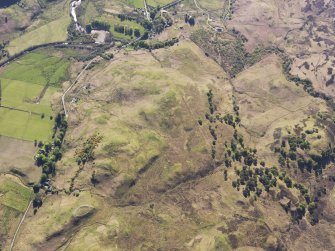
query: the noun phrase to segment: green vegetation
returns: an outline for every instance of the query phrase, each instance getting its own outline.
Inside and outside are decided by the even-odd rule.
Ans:
[[[174,1],[172,0],[147,0],[147,4],[153,7],[163,6],[168,4]]]
[[[308,207],[313,211],[310,215],[312,224],[318,223],[318,219],[316,211],[317,205],[311,204],[317,202],[319,196],[315,195],[313,203],[311,196],[311,192],[302,184],[294,182],[292,178],[285,172],[280,172],[277,167],[267,167],[264,161],[258,162],[257,149],[249,148],[245,146],[243,136],[237,132],[240,123],[239,112],[239,108],[233,99],[233,107],[234,115],[228,114],[222,116],[219,112],[214,97],[214,92],[210,89],[207,93],[209,112],[206,113],[205,117],[209,123],[209,131],[213,139],[211,157],[216,161],[221,161],[225,165],[224,176],[224,180],[227,181],[227,173],[226,169],[234,167],[237,179],[232,181],[232,186],[239,191],[241,190],[244,197],[250,197],[253,193],[255,199],[263,193],[263,188],[267,193],[272,188],[278,187],[279,180],[285,184],[287,188],[295,189],[299,190],[304,199],[303,202],[296,205],[296,209],[291,211],[292,219],[297,222],[302,219],[306,212],[304,203],[307,203]],[[300,137],[291,135],[288,139],[288,144],[282,140],[281,148],[276,147],[275,151],[280,153],[279,164],[284,167],[289,156],[295,156],[294,152],[299,148],[302,150],[306,150],[310,149],[310,144],[306,139],[306,133]],[[330,149],[327,151],[322,151],[321,155],[313,155],[312,160],[307,162],[302,158],[298,159],[298,165],[303,172],[305,165],[309,166],[309,172],[314,168],[317,175],[329,163],[335,160],[335,149]],[[225,147],[223,159],[217,155],[217,141],[219,140],[217,130],[217,122],[225,123],[234,129],[234,134],[232,139],[230,145],[226,142],[224,144]],[[288,146],[290,149],[290,155],[285,150]],[[316,163],[313,165],[313,160]],[[242,168],[237,167],[242,165]]]
[[[161,175],[161,177],[163,181],[167,181],[171,180],[175,178],[179,175],[180,175],[183,169],[182,170],[182,165],[181,163],[177,163],[175,164],[170,166],[166,166],[163,171]]]
[[[92,136],[84,143],[84,144],[82,148],[77,150],[76,153],[77,161],[78,165],[85,165],[86,162],[93,161],[94,159],[94,151],[95,149],[101,141],[103,137],[101,135],[97,134]]]
[[[68,125],[64,114],[58,114],[55,119],[55,123],[53,129],[53,142],[49,142],[45,143],[39,142],[39,149],[35,157],[35,161],[37,166],[41,166],[43,169],[43,174],[50,175],[55,173],[55,163],[61,159],[62,155],[62,150],[61,148],[64,138]],[[41,179],[41,183],[45,183],[43,182],[46,181]]]
[[[35,195],[33,202],[33,206],[35,209],[35,214],[38,207],[42,207],[42,200],[40,192],[40,187],[44,188],[47,187],[45,193],[52,192],[52,193],[57,192],[50,186],[49,179],[50,177],[55,175],[56,169],[56,163],[61,159],[63,154],[63,150],[62,146],[65,135],[68,125],[64,114],[59,113],[56,117],[54,122],[53,133],[53,140],[45,143],[39,142],[38,145],[38,150],[35,156],[35,165],[42,168],[42,174],[40,180],[40,184],[34,184],[33,188]],[[37,145],[37,141],[35,141],[35,145]]]
[[[1,105],[5,107],[0,108],[0,134],[7,136],[31,141],[36,140],[47,141],[50,137],[51,131],[53,124],[52,120],[48,119],[52,116],[51,101],[52,95],[58,90],[55,88],[60,86],[61,82],[67,78],[67,70],[69,66],[69,62],[65,59],[49,55],[47,53],[38,52],[34,53],[30,53],[6,67],[0,76],[2,97]]]
[[[135,49],[139,48],[143,48],[147,49],[152,50],[169,47],[174,45],[175,44],[179,42],[179,39],[177,38],[173,38],[165,41],[145,41],[141,40],[134,43],[134,47]]]
[[[0,134],[6,136],[25,140],[34,141],[35,139],[40,140],[46,140],[50,138],[50,134],[52,127],[52,121],[47,118],[41,119],[41,115],[30,114],[26,112],[11,110],[4,108],[0,108]]]
[[[77,13],[78,22],[83,26],[85,26],[92,22],[94,19],[95,18],[99,16],[99,13],[96,6],[94,2],[88,1],[83,1],[81,5],[80,6],[76,8],[76,15]]]
[[[67,78],[67,70],[69,66],[69,62],[65,59],[58,57],[53,56],[48,54],[44,52],[34,52],[28,54],[20,59],[8,65],[0,76],[0,78],[4,79],[17,80],[29,83],[44,85],[48,84],[54,86],[60,86],[60,83]]]
[[[282,60],[282,64],[283,70],[285,75],[288,80],[293,82],[297,85],[299,86],[299,85],[303,87],[305,91],[313,97],[316,97],[321,98],[327,102],[328,106],[332,108],[334,111],[335,107],[335,104],[334,99],[330,96],[322,92],[315,90],[312,81],[308,79],[303,79],[296,75],[292,75],[291,72],[291,66],[293,62],[293,59],[288,56],[283,50],[276,48],[274,50],[276,54],[280,56]]]
[[[39,45],[47,43],[56,42],[61,42],[66,40],[67,36],[67,28],[70,23],[70,16],[66,16],[54,21],[53,21],[38,28],[27,32],[15,39],[10,42],[6,48],[11,55],[18,53],[32,46]]]
[[[251,53],[247,52],[243,44],[248,40],[244,36],[234,29],[229,32],[230,38],[229,40],[223,35],[219,35],[211,31],[206,30],[202,28],[196,31],[191,35],[191,39],[206,52],[215,59],[220,60],[219,64],[229,73],[231,77],[235,77],[235,76],[246,68],[258,62],[267,54],[275,50],[272,48],[257,48]],[[209,43],[207,42],[213,39],[213,42]],[[233,35],[234,39],[230,39]]]
[[[46,115],[47,116],[51,116],[52,112],[50,104],[50,100],[51,96],[55,93],[57,89],[53,87],[48,87],[42,99],[37,103],[39,97],[44,88],[43,86],[37,84],[33,84],[16,80],[2,79],[0,78],[2,86],[2,105],[8,107]]]
[[[20,212],[24,212],[26,208],[27,207],[32,195],[32,190],[27,187],[26,187],[13,179],[9,178],[6,178],[6,176],[2,176],[1,178],[0,176],[0,193],[3,194],[0,198],[0,204],[16,210]]]
[[[118,17],[111,15],[103,15],[100,17],[95,19],[91,24],[91,28],[96,28],[103,27],[103,30],[109,30],[115,38],[127,40],[137,37],[139,37],[143,35],[145,31],[145,28],[140,24],[134,21],[122,18],[122,19]]]
[[[144,1],[140,0],[120,0],[120,2],[122,2],[126,4],[135,8],[144,8]]]

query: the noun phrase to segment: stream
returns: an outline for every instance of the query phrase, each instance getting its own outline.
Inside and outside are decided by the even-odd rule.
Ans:
[[[72,1],[70,5],[71,10],[70,11],[71,15],[73,20],[76,25],[76,29],[79,31],[81,31],[85,32],[85,29],[81,26],[78,24],[78,21],[76,13],[76,8],[80,6],[82,2],[82,0],[78,0],[76,1]]]

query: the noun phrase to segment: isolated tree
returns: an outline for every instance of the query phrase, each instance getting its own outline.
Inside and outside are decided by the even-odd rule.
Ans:
[[[41,200],[40,196],[36,195],[33,201],[33,206],[34,208],[38,208],[42,206],[42,198]]]
[[[190,17],[188,21],[188,23],[192,26],[196,25],[195,24],[195,18],[194,17]]]
[[[34,193],[38,193],[40,190],[40,185],[38,184],[34,184],[33,189]]]

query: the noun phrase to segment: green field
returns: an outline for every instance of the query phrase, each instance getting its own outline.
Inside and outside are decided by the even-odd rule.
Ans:
[[[94,3],[90,2],[84,1],[81,6],[77,13],[78,22],[83,26],[85,26],[87,25],[97,17],[99,16],[99,13]]]
[[[168,4],[174,1],[172,0],[147,0],[147,4],[154,7],[159,6],[163,6]]]
[[[136,22],[127,20],[121,21],[119,18],[112,15],[102,15],[102,16],[96,19],[96,20],[104,22],[110,24],[110,31],[115,38],[123,39],[128,40],[133,38],[129,36],[115,31],[114,28],[116,25],[123,26],[128,28],[132,28],[133,30],[138,29],[140,30],[141,35],[143,35],[145,31],[144,27],[137,23]]]
[[[119,1],[127,5],[132,6],[135,8],[144,8],[144,1],[142,0],[121,0]]]
[[[12,137],[20,139],[33,141],[34,140],[39,140],[46,141],[51,137],[51,133],[53,125],[53,121],[47,116],[43,119],[38,115],[30,114],[25,112],[6,109],[4,108],[0,108],[0,134],[4,136]]]
[[[2,105],[5,106],[23,110],[26,110],[47,115],[51,115],[52,113],[50,105],[50,101],[51,95],[55,93],[57,89],[53,87],[49,87],[43,97],[37,104],[36,101],[44,87],[40,85],[34,84],[28,84],[25,82],[15,80],[1,79],[2,85],[2,94],[3,96],[2,101]]]
[[[61,18],[54,21],[48,23],[34,30],[29,31],[23,34],[17,38],[11,41],[6,48],[9,51],[10,55],[16,54],[17,53],[32,46],[37,45],[54,42],[58,42],[65,41],[67,37],[67,28],[71,20],[69,16],[66,16]]]
[[[217,0],[210,0],[212,1],[204,0],[198,0],[199,4],[204,8],[212,11],[217,11],[222,10],[226,3],[225,2],[227,1]]]
[[[34,52],[35,53],[30,53],[6,67],[5,71],[0,76],[0,78],[16,80],[42,85],[48,84],[54,86],[59,86],[60,82],[66,79],[67,71],[69,65],[68,61],[59,57],[51,56],[46,53]]]
[[[32,190],[27,187],[24,186],[17,181],[13,180],[15,179],[6,178],[3,175],[0,179],[0,194],[3,194],[0,198],[0,204],[16,210],[20,212],[24,212],[26,208],[27,207],[32,195]]]
[[[6,244],[6,238],[13,236],[15,228],[19,222],[20,216],[26,209],[32,197],[32,189],[29,188],[23,185],[21,181],[17,178],[11,175],[5,175],[1,174],[0,177],[0,239],[1,237],[0,246],[0,250],[5,250]]]
[[[44,141],[50,138],[53,125],[53,120],[49,119],[53,114],[50,101],[57,88],[67,77],[67,70],[69,66],[69,61],[61,58],[49,55],[47,53],[38,52],[27,55],[6,67],[4,71],[0,76],[2,95],[2,108],[0,108],[0,135],[32,141],[36,140],[40,140]],[[5,108],[7,107],[16,109],[16,110]]]

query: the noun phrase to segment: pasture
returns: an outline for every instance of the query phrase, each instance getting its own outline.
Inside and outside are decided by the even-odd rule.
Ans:
[[[69,16],[66,16],[59,19],[50,22],[44,25],[33,30],[27,32],[18,37],[10,42],[6,49],[9,51],[10,55],[13,55],[19,52],[32,46],[39,45],[47,43],[56,42],[61,42],[66,40],[67,36],[67,28],[71,20]]]
[[[119,1],[129,6],[131,6],[135,8],[144,8],[144,1],[142,0],[121,0]]]
[[[222,10],[226,4],[227,3],[224,3],[229,1],[215,0],[209,0],[211,1],[205,0],[198,0],[198,2],[201,6],[202,7],[210,11],[217,11],[221,9]]]
[[[13,177],[9,175],[1,175],[0,178],[0,192],[2,195],[0,198],[0,204],[21,212],[24,212],[26,208],[27,207],[32,195],[32,190],[29,188],[23,185],[18,179]]]
[[[174,1],[172,0],[147,0],[147,4],[153,7],[162,6],[166,5]]]
[[[54,86],[58,85],[67,78],[67,71],[69,64],[68,60],[58,57],[49,55],[48,53],[40,52],[33,52],[8,65],[0,76],[0,78],[13,80],[17,80],[35,84],[43,85],[48,84]]]
[[[53,113],[50,101],[60,85],[67,77],[67,70],[70,64],[67,60],[40,52],[36,52],[27,55],[6,67],[0,75],[2,101],[0,111],[0,135],[20,139],[32,141],[37,140],[45,141],[50,138],[53,125],[52,115]]]
[[[27,207],[32,196],[32,190],[29,188],[23,185],[21,181],[17,178],[13,176],[9,175],[5,175],[1,174],[0,177],[0,241],[1,239],[0,247],[5,249],[6,242],[3,240],[9,240],[13,235],[15,230],[15,226],[17,225],[20,218],[19,216],[24,212]]]

